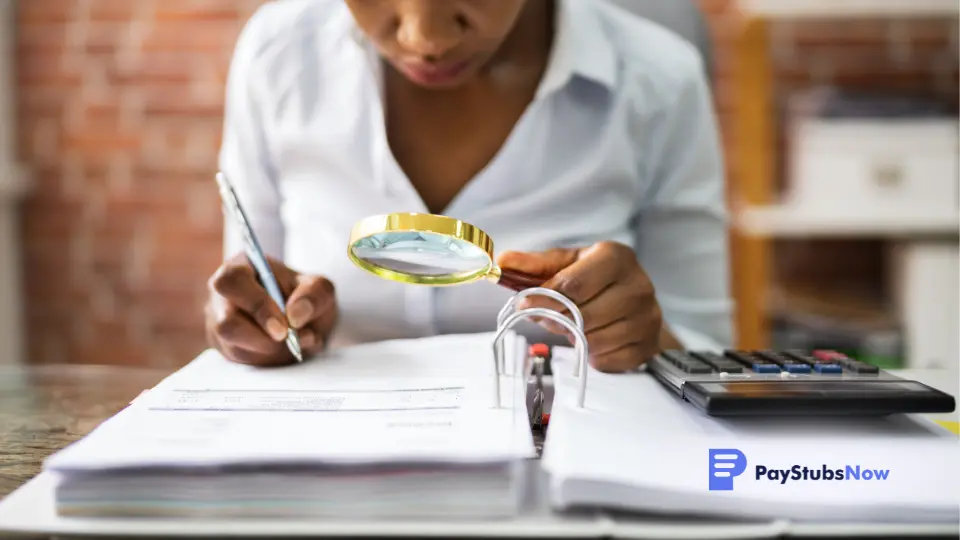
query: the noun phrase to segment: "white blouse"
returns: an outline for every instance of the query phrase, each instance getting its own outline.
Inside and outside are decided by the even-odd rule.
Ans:
[[[537,251],[559,246],[585,246],[608,239],[630,245],[653,282],[667,323],[685,345],[692,348],[728,346],[731,340],[732,305],[729,299],[723,168],[715,116],[701,60],[693,46],[669,31],[600,0],[560,0],[554,49],[536,96],[493,161],[467,185],[442,213],[476,225],[493,237],[497,254],[505,250]],[[331,346],[378,340],[493,330],[496,314],[512,293],[488,282],[442,288],[400,284],[377,278],[354,266],[347,258],[347,240],[353,223],[372,214],[429,211],[390,153],[386,135],[378,67],[372,46],[362,38],[342,0],[284,0],[265,3],[247,24],[236,46],[227,88],[225,126],[220,167],[233,182],[265,251],[299,272],[324,275],[334,283],[341,315]],[[241,251],[241,239],[232,221],[225,221],[225,256]]]

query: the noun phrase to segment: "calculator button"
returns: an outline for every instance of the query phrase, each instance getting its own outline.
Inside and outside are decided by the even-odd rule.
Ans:
[[[813,365],[819,362],[819,360],[809,354],[805,351],[792,350],[788,350],[781,353],[785,356],[808,364]]]
[[[844,367],[850,371],[859,374],[879,374],[879,367],[869,364],[851,359],[850,361],[845,362],[841,362]]]
[[[811,368],[809,364],[800,361],[774,351],[759,351],[757,355],[780,365],[783,369],[789,373],[802,374],[811,372]]]
[[[826,363],[837,363],[852,372],[860,374],[879,374],[879,367],[856,360],[836,351],[814,351],[814,356]]]
[[[780,373],[781,370],[779,365],[758,355],[743,351],[729,350],[725,352],[725,356],[744,364],[757,373]]]
[[[724,357],[725,357],[740,363],[746,366],[752,366],[755,362],[754,358],[749,353],[742,351],[731,350],[724,351]]]
[[[811,365],[791,359],[787,358],[782,362],[780,363],[784,371],[796,374],[803,374],[811,372]]]
[[[678,367],[682,370],[688,373],[695,374],[705,374],[714,373],[715,370],[711,367],[705,364],[685,364]]]
[[[819,354],[827,351],[817,351],[811,354],[803,351],[790,350],[784,352],[785,355],[812,365],[815,372],[823,374],[839,374],[843,372],[843,368],[839,362],[834,359],[837,353],[829,354]]]
[[[674,350],[661,351],[660,355],[662,358],[675,365],[682,360],[685,355],[681,352]]]
[[[842,367],[838,364],[818,363],[813,366],[813,369],[817,372],[823,374],[839,374],[843,372]]]
[[[797,363],[784,366],[785,371],[795,374],[807,374],[811,373],[811,366],[807,364],[803,363]]]
[[[772,363],[755,363],[752,367],[753,371],[760,373],[780,373],[781,371],[780,366]]]
[[[680,351],[664,351],[661,356],[684,372],[692,374],[704,374],[713,373],[714,369],[710,366],[702,361]]]
[[[690,355],[710,365],[719,372],[734,373],[742,373],[744,369],[742,365],[728,358],[723,357],[715,353],[709,352],[691,352]]]

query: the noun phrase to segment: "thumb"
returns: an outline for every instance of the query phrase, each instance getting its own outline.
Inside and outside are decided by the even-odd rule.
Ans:
[[[498,258],[498,265],[503,269],[508,269],[539,277],[548,278],[553,276],[576,261],[579,255],[579,249],[561,248],[555,248],[542,252],[524,252],[508,251],[501,254]]]

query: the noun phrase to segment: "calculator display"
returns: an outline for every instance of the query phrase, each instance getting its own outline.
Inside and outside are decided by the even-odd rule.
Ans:
[[[730,382],[700,382],[699,384],[707,393],[720,393],[735,397],[809,396],[827,396],[841,393],[848,394],[888,394],[894,392],[926,392],[930,389],[919,383],[912,381],[840,381],[832,382],[767,381],[747,382],[734,381]]]

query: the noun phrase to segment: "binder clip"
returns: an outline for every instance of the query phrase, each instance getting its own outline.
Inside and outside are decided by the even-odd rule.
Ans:
[[[510,315],[515,311],[517,302],[529,296],[542,296],[550,298],[562,304],[571,314],[576,325],[582,330],[584,330],[584,324],[582,315],[578,307],[567,297],[553,290],[544,288],[532,288],[523,290],[511,297],[498,314],[497,323],[498,329],[502,327]],[[501,357],[500,371],[505,369],[502,347],[497,352]],[[573,374],[576,377],[580,369],[579,365],[574,365]]]
[[[535,432],[543,434],[549,421],[549,414],[547,410],[547,402],[552,400],[552,394],[548,398],[547,387],[543,379],[547,376],[547,368],[551,354],[549,345],[538,343],[529,347],[528,356],[533,360],[533,395],[529,407],[530,425]]]
[[[585,335],[582,314],[574,303],[568,298],[552,290],[543,288],[530,288],[522,291],[512,297],[498,315],[498,331],[494,340],[493,347],[496,377],[495,378],[496,406],[501,408],[500,377],[506,369],[506,361],[503,349],[503,340],[509,330],[520,321],[536,317],[551,320],[567,330],[574,338],[574,343],[577,359],[572,376],[579,378],[578,399],[578,407],[584,407],[589,359],[588,343]],[[531,308],[515,312],[516,303],[521,299],[533,295],[545,296],[558,301],[570,312],[572,319],[555,310],[543,308]]]

